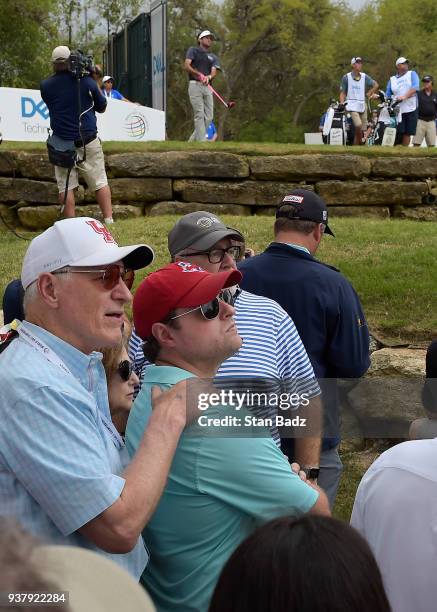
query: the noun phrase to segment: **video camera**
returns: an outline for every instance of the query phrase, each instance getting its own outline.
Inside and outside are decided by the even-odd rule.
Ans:
[[[91,55],[85,55],[82,51],[78,49],[78,50],[71,52],[68,62],[69,62],[69,70],[73,76],[77,79],[90,75],[93,65],[93,59]]]

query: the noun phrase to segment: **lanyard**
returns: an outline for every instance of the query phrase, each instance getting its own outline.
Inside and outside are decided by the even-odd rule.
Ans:
[[[60,357],[49,347],[37,337],[19,323],[16,328],[16,330],[24,342],[36,349],[39,352],[51,363],[59,367],[67,374],[73,376],[71,372]],[[120,450],[124,445],[124,441],[110,420],[99,410],[99,415],[113,442],[117,449]]]

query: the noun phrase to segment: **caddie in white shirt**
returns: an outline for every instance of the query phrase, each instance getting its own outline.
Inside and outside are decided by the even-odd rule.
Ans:
[[[363,144],[363,132],[367,126],[367,119],[366,96],[370,99],[377,90],[380,85],[367,74],[361,71],[363,60],[358,56],[351,59],[352,70],[343,76],[340,87],[340,94],[339,99],[340,103],[347,103],[347,111],[351,113],[351,117],[355,128],[354,137],[354,145],[359,145]]]
[[[411,137],[415,135],[416,131],[418,116],[418,112],[417,93],[420,87],[419,76],[415,71],[409,69],[409,60],[404,57],[399,57],[396,61],[397,74],[394,75],[388,80],[386,92],[387,97],[395,97],[401,101],[400,106],[400,121],[397,127],[398,135],[402,136],[402,145],[409,146]]]

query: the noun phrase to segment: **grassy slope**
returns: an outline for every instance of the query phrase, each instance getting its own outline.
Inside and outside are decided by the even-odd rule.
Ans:
[[[429,341],[432,336],[437,336],[436,284],[435,261],[437,250],[437,235],[435,224],[401,220],[338,219],[333,220],[331,224],[336,234],[336,240],[326,236],[318,253],[320,259],[338,267],[352,282],[360,296],[372,331],[386,339],[394,342]],[[146,241],[154,248],[157,257],[152,269],[163,265],[167,260],[167,233],[177,219],[176,215],[116,222],[113,232],[121,245]],[[0,228],[0,297],[7,282],[19,275],[23,255],[28,244]],[[241,230],[246,237],[248,244],[259,253],[272,239],[272,219],[267,217],[243,217],[223,216],[226,223]],[[21,232],[30,238],[36,234]],[[140,271],[137,278],[144,276]]]

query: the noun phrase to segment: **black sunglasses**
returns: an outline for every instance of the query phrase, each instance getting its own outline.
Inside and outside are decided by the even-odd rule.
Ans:
[[[130,378],[133,372],[134,366],[133,368],[133,363],[128,360],[123,360],[118,364],[117,371],[121,379],[125,382],[127,382]]]
[[[208,259],[210,263],[221,263],[227,253],[237,262],[242,256],[243,250],[243,246],[234,245],[224,249],[212,249],[208,251],[200,251],[189,253],[184,253],[178,256],[181,257],[188,257],[202,255],[207,255]]]
[[[235,301],[234,295],[232,293],[229,289],[225,289],[220,292],[219,296],[208,302],[204,304],[198,306],[185,312],[178,315],[173,316],[168,320],[173,320],[179,318],[195,311],[200,310],[201,313],[206,320],[212,320],[218,316],[220,309],[220,301],[222,301],[233,306]]]

